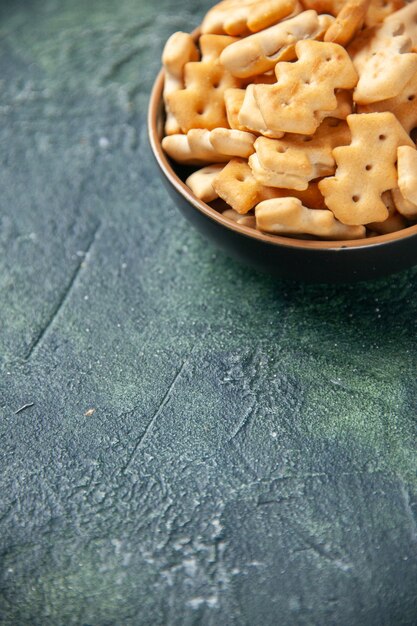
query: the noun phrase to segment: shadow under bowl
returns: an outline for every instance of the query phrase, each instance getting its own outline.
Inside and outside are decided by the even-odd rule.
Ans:
[[[155,81],[150,100],[148,114],[148,129],[151,148],[156,159],[163,182],[178,208],[195,227],[232,257],[278,277],[293,280],[320,283],[340,283],[374,279],[409,268],[417,263],[417,224],[400,231],[363,240],[343,241],[326,241],[306,240],[267,234],[236,223],[224,217],[212,207],[196,198],[184,182],[189,170],[170,161],[162,149],[161,142],[163,137],[165,116],[163,102],[164,71],[161,71]]]

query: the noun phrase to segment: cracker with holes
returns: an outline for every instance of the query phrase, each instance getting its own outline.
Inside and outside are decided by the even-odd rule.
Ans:
[[[257,139],[255,143],[255,153],[249,158],[249,163],[256,180],[265,186],[301,190],[306,190],[311,180],[334,174],[336,166],[332,151],[335,146],[345,145],[350,142],[350,133],[347,123],[327,118],[321,125],[315,135],[311,136],[292,135],[288,134],[281,140],[273,140],[262,137]]]
[[[254,90],[255,98],[267,127],[270,131],[303,134],[314,134],[325,114],[330,114],[337,106],[336,89],[352,89],[357,84],[358,76],[346,50],[337,44],[307,40],[296,43],[297,63],[280,62],[276,67],[277,85],[255,85]]]
[[[315,11],[306,11],[298,15],[261,32],[239,40],[224,50],[221,56],[221,61],[225,68],[233,75],[240,78],[247,78],[262,74],[274,68],[279,60],[290,60],[294,58],[294,44],[300,40],[322,36],[327,28],[322,25],[318,15]]]
[[[249,84],[245,92],[245,97],[238,115],[238,120],[241,126],[251,132],[254,132],[272,138],[278,138],[282,137],[284,133],[281,131],[274,131],[269,128],[265,122],[255,98],[254,92],[255,86],[254,84]]]
[[[400,122],[406,131],[410,134],[413,129],[417,127],[417,71],[396,97],[371,104],[358,106],[358,113],[366,113],[388,111],[392,112]]]
[[[237,157],[248,158],[254,151],[255,136],[249,133],[241,131],[222,128],[216,128],[211,131],[204,129],[192,129],[185,135],[173,135],[165,137],[162,142],[162,146],[166,153],[177,162],[187,164],[216,163],[226,162],[232,157]]]
[[[398,169],[398,186],[403,197],[407,201],[415,205],[417,204],[417,151],[415,147],[405,146],[400,146],[398,149],[398,161],[397,165]]]
[[[409,38],[412,43],[412,49],[415,51],[417,47],[417,0],[413,0],[409,4],[385,18],[382,26],[386,35],[391,35],[396,36],[401,35]]]
[[[245,214],[259,203],[268,199],[292,196],[299,199],[310,208],[315,209],[325,209],[324,197],[321,193],[317,182],[311,182],[305,190],[298,190],[282,188],[279,189],[262,185],[254,176],[252,171],[246,160],[240,159],[232,159],[230,163],[223,168],[212,182],[213,187],[218,195],[220,197],[236,211],[240,214]]]
[[[384,192],[397,187],[397,151],[399,146],[415,146],[401,125],[391,112],[358,114],[348,116],[347,120],[352,136],[351,145],[338,147],[332,151],[337,165],[335,177],[325,178],[319,183],[319,187],[325,198],[326,204],[338,220],[347,225],[357,225],[383,221],[388,218],[389,212],[381,197]]]
[[[243,97],[243,101],[240,105],[240,110],[237,115],[237,121],[240,129],[259,134],[269,138],[281,138],[284,134],[283,132],[270,129],[266,124],[255,98],[254,91],[255,85],[251,84],[244,90],[240,90],[239,103]],[[329,113],[327,112],[322,112],[318,114],[319,123],[327,117],[331,117],[339,119],[346,119],[347,116],[352,113],[352,97],[349,91],[341,90],[336,95],[337,107]],[[236,99],[234,103],[237,107],[238,103]]]
[[[380,26],[364,30],[354,41],[349,48],[354,65],[359,75],[359,80],[354,93],[354,101],[360,105],[370,104],[398,96],[417,71],[417,55],[413,50],[412,40],[404,32],[404,26],[402,22],[391,22],[387,20]]]
[[[213,187],[218,195],[222,199],[239,214],[246,214],[257,204],[262,200],[262,185],[259,184],[254,177],[247,161],[240,159],[232,159],[216,178],[213,183]]]
[[[300,11],[297,0],[224,0],[212,8],[207,14],[202,24],[201,29],[202,33],[228,34],[234,36],[240,36],[245,35],[251,32],[258,32],[276,23],[282,19],[287,17],[297,10]]]
[[[184,70],[184,88],[168,95],[167,102],[170,111],[178,122],[182,132],[186,133],[192,129],[206,129],[211,130],[217,127],[229,127],[224,100],[224,93],[227,89],[240,87],[239,81],[228,72],[220,63],[216,46],[223,48],[236,40],[232,38],[213,35],[207,35],[200,39],[202,62],[191,62],[186,64]]]
[[[339,13],[335,21],[331,24],[324,37],[324,41],[337,43],[343,46],[348,44],[362,27],[365,19],[370,2],[370,0],[348,0]]]
[[[257,205],[255,211],[257,228],[262,231],[275,234],[295,236],[300,235],[311,235],[324,239],[339,240],[360,239],[366,237],[366,230],[364,226],[348,226],[339,222],[330,210],[314,210],[303,206],[301,200],[291,197],[264,201]]]
[[[247,161],[242,159],[232,159],[222,170],[212,183],[215,190],[219,197],[223,200],[237,212],[242,215],[246,214],[260,202],[266,199],[277,197],[276,190],[264,186],[255,179]],[[305,196],[317,203],[320,202],[317,191],[311,190],[310,193],[305,191]]]
[[[195,196],[237,224],[283,235],[341,240],[378,236],[406,228],[417,216],[417,150],[410,136],[417,127],[417,0],[406,3],[402,0],[302,0],[302,7],[298,0],[224,0],[211,9],[204,20],[198,41],[185,33],[175,33],[164,49],[166,126],[162,147],[178,163],[199,168],[185,180]]]
[[[179,133],[181,129],[175,117],[169,108],[168,97],[172,94],[184,88],[184,68],[187,63],[199,60],[199,52],[191,35],[187,33],[177,32],[170,37],[165,46],[163,52],[162,61],[165,72],[164,90],[163,95],[166,108],[166,118],[165,133],[168,135]]]

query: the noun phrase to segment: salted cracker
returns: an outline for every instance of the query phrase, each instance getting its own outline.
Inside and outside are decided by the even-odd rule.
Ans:
[[[239,114],[241,110],[245,97],[246,93],[246,89],[231,88],[233,89],[227,89],[224,94],[224,98],[226,110],[227,119],[231,129],[240,130],[248,130],[245,126],[240,123],[239,118]]]
[[[259,203],[268,199],[293,196],[301,200],[303,204],[312,209],[324,209],[326,208],[323,196],[320,191],[317,182],[311,182],[305,190],[297,190],[282,188],[274,188],[263,185],[256,180],[247,161],[242,159],[232,159],[219,173],[212,182],[214,188],[219,197],[240,214],[245,214]]]
[[[214,149],[219,153],[233,157],[237,157],[248,158],[254,151],[254,144],[256,140],[256,136],[248,132],[237,130],[221,128],[211,130],[210,135],[210,141]]]
[[[415,146],[392,112],[383,113],[355,114],[348,116],[347,120],[352,136],[351,145],[338,147],[333,150],[333,155],[337,164],[337,169],[334,177],[326,178],[319,182],[319,187],[325,198],[326,204],[338,220],[347,225],[358,225],[384,221],[390,215],[381,197],[384,192],[397,187],[398,181],[396,165],[398,146]]]
[[[366,17],[365,22],[366,26],[373,26],[380,23],[389,15],[402,8],[405,4],[404,0],[371,0]],[[343,8],[346,3],[346,0],[303,0],[303,6],[307,9],[313,9],[320,13],[332,14],[333,16],[337,16]]]
[[[201,62],[215,62],[219,61],[221,55],[225,48],[238,41],[238,39],[236,38],[224,35],[206,34],[202,34],[199,39],[199,46],[201,53]]]
[[[256,137],[246,132],[222,128],[210,130],[204,129],[191,129],[186,135],[182,134],[167,136],[162,141],[162,147],[167,154],[178,163],[193,164],[221,163],[226,162],[232,157],[237,157],[248,158],[254,151],[254,144]]]
[[[404,0],[371,0],[370,5],[368,9],[365,21],[365,24],[368,28],[379,24],[383,22],[385,18],[394,13],[405,6]]]
[[[370,4],[370,0],[348,0],[343,6],[336,19],[330,26],[324,36],[324,41],[337,43],[343,46],[348,44],[362,27]]]
[[[358,77],[346,50],[337,44],[307,40],[296,43],[297,62],[292,63],[282,62],[278,63],[275,70],[278,81],[276,85],[255,85],[254,90],[255,98],[267,128],[272,132],[287,132],[301,134],[314,134],[324,116],[337,108],[336,89],[352,89],[357,83]]]
[[[386,19],[381,25],[366,29],[356,37],[348,49],[359,76],[359,80],[354,92],[354,101],[360,105],[370,104],[398,96],[417,71],[417,55],[414,51],[417,41],[417,24],[406,25],[404,18],[400,19],[396,17],[411,6],[416,13],[417,1]]]
[[[262,186],[256,181],[246,160],[240,159],[232,159],[220,173],[213,182],[213,186],[217,194],[221,198],[231,207],[240,214],[246,214],[257,204],[262,200]]]
[[[251,84],[246,88],[245,97],[238,115],[238,120],[240,125],[250,131],[272,138],[279,138],[283,136],[283,131],[274,131],[267,126],[255,98],[255,85]]]
[[[408,134],[417,126],[417,73],[416,71],[400,92],[396,97],[365,105],[358,105],[358,113],[366,113],[388,111],[393,113],[403,126]]]
[[[402,194],[399,188],[391,190],[393,200],[396,208],[399,213],[406,218],[415,220],[417,217],[417,203],[415,204],[405,199]]]
[[[186,184],[197,198],[205,202],[211,202],[217,199],[218,195],[214,189],[212,184],[217,176],[222,170],[224,166],[219,164],[211,165],[196,171],[187,178]]]
[[[254,215],[242,215],[233,209],[227,209],[221,214],[226,218],[239,224],[240,225],[247,226],[251,228],[256,228],[256,219]]]
[[[262,135],[271,138],[281,138],[284,133],[275,131],[268,129],[255,99],[254,94],[254,84],[250,84],[246,89],[230,89],[225,92],[225,102],[228,121],[231,128],[234,129],[247,131]],[[327,117],[337,118],[343,120],[351,113],[353,105],[351,92],[344,90],[339,90],[336,94],[337,105],[336,109],[318,115],[320,122]]]
[[[315,209],[327,209],[324,198],[319,189],[317,181],[311,181],[306,190],[297,190],[285,188],[278,188],[264,187],[263,200],[275,198],[296,197],[308,208]]]
[[[401,35],[410,38],[412,43],[412,49],[415,51],[417,47],[417,0],[414,0],[399,10],[386,17],[383,22],[382,27],[384,33],[389,34],[393,36],[397,36]]]
[[[168,104],[168,97],[172,94],[184,88],[184,68],[187,63],[199,60],[199,52],[195,43],[191,35],[183,32],[175,32],[168,40],[164,48],[162,57],[162,61],[165,72],[165,78],[163,95],[166,109],[166,115],[165,134],[169,135],[179,133],[181,129]]]
[[[398,160],[397,164],[398,172],[398,186],[401,193],[405,200],[417,206],[417,151],[414,146],[412,147],[405,145],[398,147]]]
[[[246,35],[251,32],[256,32],[264,29],[287,17],[296,11],[301,9],[298,5],[298,0],[225,0],[216,5],[206,14],[201,27],[201,33],[207,33],[226,34],[236,36]]]
[[[345,122],[328,118],[322,123],[315,135],[311,136],[292,135],[288,133],[282,140],[273,140],[263,137],[257,139],[254,146],[256,152],[249,158],[249,163],[256,180],[265,186],[301,190],[307,189],[310,181],[317,178],[335,174],[336,164],[331,151],[337,146],[349,144],[351,138],[348,126]]]
[[[330,14],[334,16],[337,16],[342,8],[346,1],[347,0],[302,0],[303,6],[307,9],[311,9],[315,10],[320,13]]]
[[[315,11],[307,11],[263,31],[240,40],[225,49],[221,56],[221,62],[230,73],[239,78],[246,78],[258,75],[274,68],[278,61],[289,58],[285,56],[291,48],[289,59],[294,58],[294,45],[297,41],[308,38],[313,38],[323,34],[325,30],[321,24],[319,17]]]
[[[228,45],[232,44],[236,39],[219,35],[205,35],[200,38],[202,57],[202,62],[190,62],[185,65],[184,72],[184,88],[168,95],[167,102],[169,109],[175,117],[183,133],[187,133],[191,129],[206,129],[211,130],[217,127],[229,127],[224,100],[224,93],[227,89],[240,87],[240,82],[227,71],[220,63],[219,54]]]
[[[167,155],[177,163],[188,165],[201,165],[209,163],[225,163],[229,160],[228,156],[219,154],[215,151],[209,140],[209,131],[202,129],[190,130],[187,134],[177,134],[164,137],[162,141],[162,148]]]
[[[387,191],[382,194],[381,198],[388,210],[388,218],[381,222],[373,222],[366,225],[368,230],[371,230],[378,234],[383,235],[399,231],[406,227],[407,223],[403,216],[398,211],[395,205],[391,191]]]
[[[303,206],[301,200],[293,197],[268,200],[260,203],[255,209],[256,223],[258,229],[265,232],[282,235],[312,235],[324,239],[341,240],[363,239],[366,235],[366,230],[364,226],[348,226],[338,222],[330,210],[314,210]]]

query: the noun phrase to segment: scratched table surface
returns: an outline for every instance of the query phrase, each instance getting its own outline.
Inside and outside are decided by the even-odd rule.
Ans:
[[[164,42],[173,30],[192,30],[209,6],[208,0],[159,0],[3,0],[0,4],[0,114],[1,118],[0,303],[0,622],[7,626],[277,625],[398,626],[417,623],[417,500],[416,455],[417,270],[372,283],[349,286],[309,286],[279,282],[236,263],[203,239],[181,218],[160,183],[147,141],[146,106]]]

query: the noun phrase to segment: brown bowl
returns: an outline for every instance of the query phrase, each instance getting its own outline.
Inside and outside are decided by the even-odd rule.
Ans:
[[[196,198],[184,182],[189,170],[172,162],[163,151],[161,146],[165,116],[162,96],[164,80],[164,74],[161,70],[155,82],[150,99],[148,115],[148,127],[150,143],[165,185],[180,211],[198,230],[217,244],[228,254],[246,263],[279,277],[310,282],[348,282],[373,279],[403,270],[417,264],[417,224],[397,232],[364,240],[342,241],[318,241],[298,239],[266,234],[251,228],[236,223],[224,217],[212,207]]]

